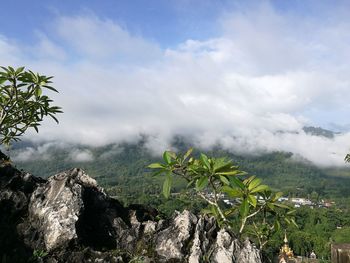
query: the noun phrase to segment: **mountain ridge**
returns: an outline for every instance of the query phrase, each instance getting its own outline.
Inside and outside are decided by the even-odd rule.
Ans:
[[[18,143],[12,151],[12,156],[17,156],[13,159],[19,169],[23,169],[40,176],[52,175],[60,171],[69,169],[73,167],[81,167],[100,182],[103,186],[116,187],[118,191],[125,191],[131,184],[135,190],[132,195],[137,195],[141,192],[148,191],[155,193],[159,190],[161,179],[150,176],[150,171],[146,168],[148,164],[158,161],[160,157],[154,155],[147,150],[144,142],[130,144],[126,143],[117,145],[113,144],[99,147],[92,147],[80,145],[49,144],[43,145],[24,142],[24,148]],[[344,188],[350,187],[350,168],[320,168],[294,154],[286,152],[274,152],[257,155],[242,154],[232,153],[217,146],[205,152],[212,156],[225,156],[231,159],[244,170],[261,178],[274,189],[284,191],[286,195],[299,196],[306,196],[314,191],[323,197],[346,196],[350,195]],[[182,138],[174,138],[173,148],[183,152],[190,146],[187,141]],[[185,185],[180,181],[175,185],[175,189],[180,191]],[[20,155],[27,148],[27,155]]]

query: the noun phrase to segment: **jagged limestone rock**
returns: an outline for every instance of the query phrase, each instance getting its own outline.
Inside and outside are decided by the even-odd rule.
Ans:
[[[234,258],[234,248],[235,248],[234,244],[234,240],[230,234],[226,231],[226,230],[222,229],[218,232],[214,248],[214,249],[213,253],[211,257],[211,262],[216,263],[232,263]]]
[[[56,175],[44,180],[16,170],[10,164],[0,166],[0,245],[0,259],[5,255],[11,262],[26,262],[35,249],[49,254],[45,257],[44,262],[128,262],[133,259],[139,259],[145,262],[188,262],[192,263],[217,262],[261,263],[259,252],[248,240],[242,244],[230,231],[219,229],[214,219],[207,216],[197,216],[186,210],[181,213],[177,212],[171,219],[155,220],[158,212],[154,209],[139,205],[132,205],[125,207],[118,201],[110,197],[97,185],[96,181],[79,169],[73,169]]]
[[[200,262],[200,261],[203,256],[202,250],[201,248],[202,242],[203,242],[207,241],[206,237],[201,234],[204,232],[204,220],[201,216],[197,222],[197,223],[194,235],[193,242],[190,252],[189,258],[188,259],[189,263],[195,263]]]
[[[247,238],[242,245],[238,240],[235,241],[236,247],[237,248],[235,252],[236,263],[237,262],[247,263],[252,262],[261,262],[260,255],[259,251]]]
[[[251,245],[250,241],[246,240],[243,245],[229,230],[220,229],[215,222],[214,218],[201,215],[198,217],[186,210],[181,213],[177,213],[174,218],[170,221],[169,226],[160,232],[156,234],[156,251],[159,257],[157,262],[180,262],[199,263],[203,262],[224,263],[261,263],[259,251]]]
[[[183,260],[185,257],[184,250],[185,250],[184,246],[186,246],[189,240],[192,235],[192,231],[194,226],[197,222],[197,218],[193,214],[186,210],[182,213],[178,213],[172,221],[169,227],[163,230],[157,234],[156,245],[156,250],[159,256],[167,260],[174,259]]]
[[[42,241],[44,243],[46,251],[50,251],[58,247],[68,245],[70,240],[77,238],[76,224],[84,206],[82,196],[83,187],[97,187],[97,184],[95,180],[88,176],[81,170],[74,169],[69,171],[61,173],[49,178],[47,182],[43,185],[38,187],[33,193],[30,200],[29,209],[29,216],[31,223],[31,227],[35,228],[38,236],[38,242]]]

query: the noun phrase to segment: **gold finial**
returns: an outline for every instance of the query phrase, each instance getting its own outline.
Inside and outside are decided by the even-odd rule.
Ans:
[[[294,257],[293,252],[293,250],[289,247],[288,242],[286,231],[285,229],[284,243],[285,244],[281,247],[279,256],[282,258],[287,259],[287,258],[290,259]]]
[[[287,234],[286,233],[286,229],[285,232],[284,243],[288,243]]]

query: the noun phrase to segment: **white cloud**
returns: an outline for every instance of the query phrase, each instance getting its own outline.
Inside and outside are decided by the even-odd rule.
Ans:
[[[189,40],[174,48],[162,50],[155,43],[134,35],[114,21],[90,15],[57,18],[51,32],[41,35],[37,46],[43,48],[43,54],[35,60],[24,57],[20,52],[26,46],[10,45],[8,39],[0,38],[0,44],[7,52],[0,51],[0,56],[6,63],[14,63],[19,60],[35,70],[55,76],[55,86],[61,93],[54,96],[54,100],[63,107],[65,113],[59,116],[60,126],[47,120],[38,135],[28,134],[35,140],[60,140],[82,144],[101,145],[113,142],[136,141],[147,135],[149,139],[146,146],[158,153],[168,147],[173,135],[190,136],[198,146],[207,147],[219,143],[229,150],[251,152],[283,150],[294,152],[320,165],[342,165],[345,152],[350,148],[349,134],[341,135],[333,139],[319,138],[305,134],[301,129],[305,124],[312,123],[313,119],[309,119],[309,111],[317,112],[320,120],[325,112],[342,112],[344,118],[328,115],[329,119],[322,119],[324,124],[346,119],[350,112],[348,98],[350,79],[348,60],[350,49],[343,41],[350,36],[346,29],[350,19],[333,17],[330,24],[324,23],[319,27],[320,21],[280,14],[269,5],[264,4],[254,9],[227,14],[222,20],[222,36],[202,41]],[[88,151],[72,152],[70,157],[89,162],[93,157]]]
[[[111,62],[116,61],[122,61],[125,63],[131,60],[135,63],[136,62],[145,61],[161,55],[161,50],[156,44],[146,41],[141,37],[132,35],[118,24],[108,19],[100,19],[93,15],[81,16],[69,17],[65,16],[61,17],[57,20],[56,29],[58,34],[65,43],[77,53],[84,57],[84,59],[106,59]]]
[[[32,146],[26,147],[23,149],[21,148],[11,151],[11,158],[15,161],[23,162],[37,160],[51,160],[55,158],[54,154],[56,150],[63,150],[68,151],[67,161],[72,162],[89,162],[94,160],[94,156],[92,152],[88,149],[81,148],[80,146],[78,149],[76,145],[68,144],[64,142],[58,142],[48,142]],[[116,144],[111,150],[110,154],[116,154],[119,148]]]
[[[19,49],[14,41],[9,39],[4,36],[0,34],[0,61],[2,61],[2,63],[7,63],[9,65],[17,65],[18,63],[19,58],[21,54],[21,50]],[[4,65],[7,66],[6,64]]]
[[[56,44],[48,38],[45,34],[38,32],[37,35],[39,39],[38,45],[34,47],[32,51],[37,58],[46,59],[50,59],[50,58],[54,60],[63,61],[67,59],[67,55],[63,48]]]
[[[124,147],[120,145],[116,144],[115,144],[113,145],[112,145],[111,149],[108,150],[104,152],[99,156],[97,157],[100,159],[107,159],[119,154],[120,154],[124,151]]]
[[[94,157],[91,151],[87,149],[73,149],[70,153],[68,159],[69,161],[78,162],[89,162],[94,160]]]
[[[14,151],[14,155],[15,156],[11,157],[14,161],[19,161],[23,162],[35,160],[48,160],[52,158],[52,149],[61,149],[69,147],[66,143],[62,142],[49,142],[41,145],[35,146],[27,147],[23,149],[17,150]]]

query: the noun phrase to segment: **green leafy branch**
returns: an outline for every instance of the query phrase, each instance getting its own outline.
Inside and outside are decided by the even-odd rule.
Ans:
[[[54,115],[62,112],[60,107],[52,105],[52,100],[47,96],[43,94],[43,90],[46,89],[55,92],[59,92],[51,86],[51,77],[40,75],[29,70],[25,72],[24,67],[22,67],[15,69],[11,67],[0,67],[3,71],[0,71],[0,144],[8,144],[12,141],[18,141],[20,137],[25,133],[28,128],[34,128],[38,133],[38,129],[45,116],[49,116],[58,123],[58,119]]]
[[[270,224],[269,216],[274,216],[273,224],[269,227],[271,232],[279,229],[281,219],[288,223],[295,223],[289,206],[279,203],[278,199],[282,196],[282,192],[273,193],[267,185],[262,184],[262,180],[253,176],[249,176],[231,161],[226,158],[219,158],[209,157],[202,153],[196,159],[192,154],[194,150],[190,149],[184,155],[178,154],[171,151],[165,151],[163,155],[163,163],[153,163],[147,167],[158,170],[154,173],[157,175],[164,174],[165,178],[163,185],[163,194],[167,199],[170,194],[174,176],[179,176],[188,182],[187,187],[194,189],[197,195],[208,203],[209,207],[203,211],[214,216],[215,216],[219,224],[224,224],[228,229],[232,227],[234,219],[238,217],[240,222],[239,229],[239,234],[242,234],[248,222],[258,215],[263,215],[263,224]],[[224,206],[222,200],[226,194],[235,202],[229,209]],[[243,180],[242,177],[248,177]]]

